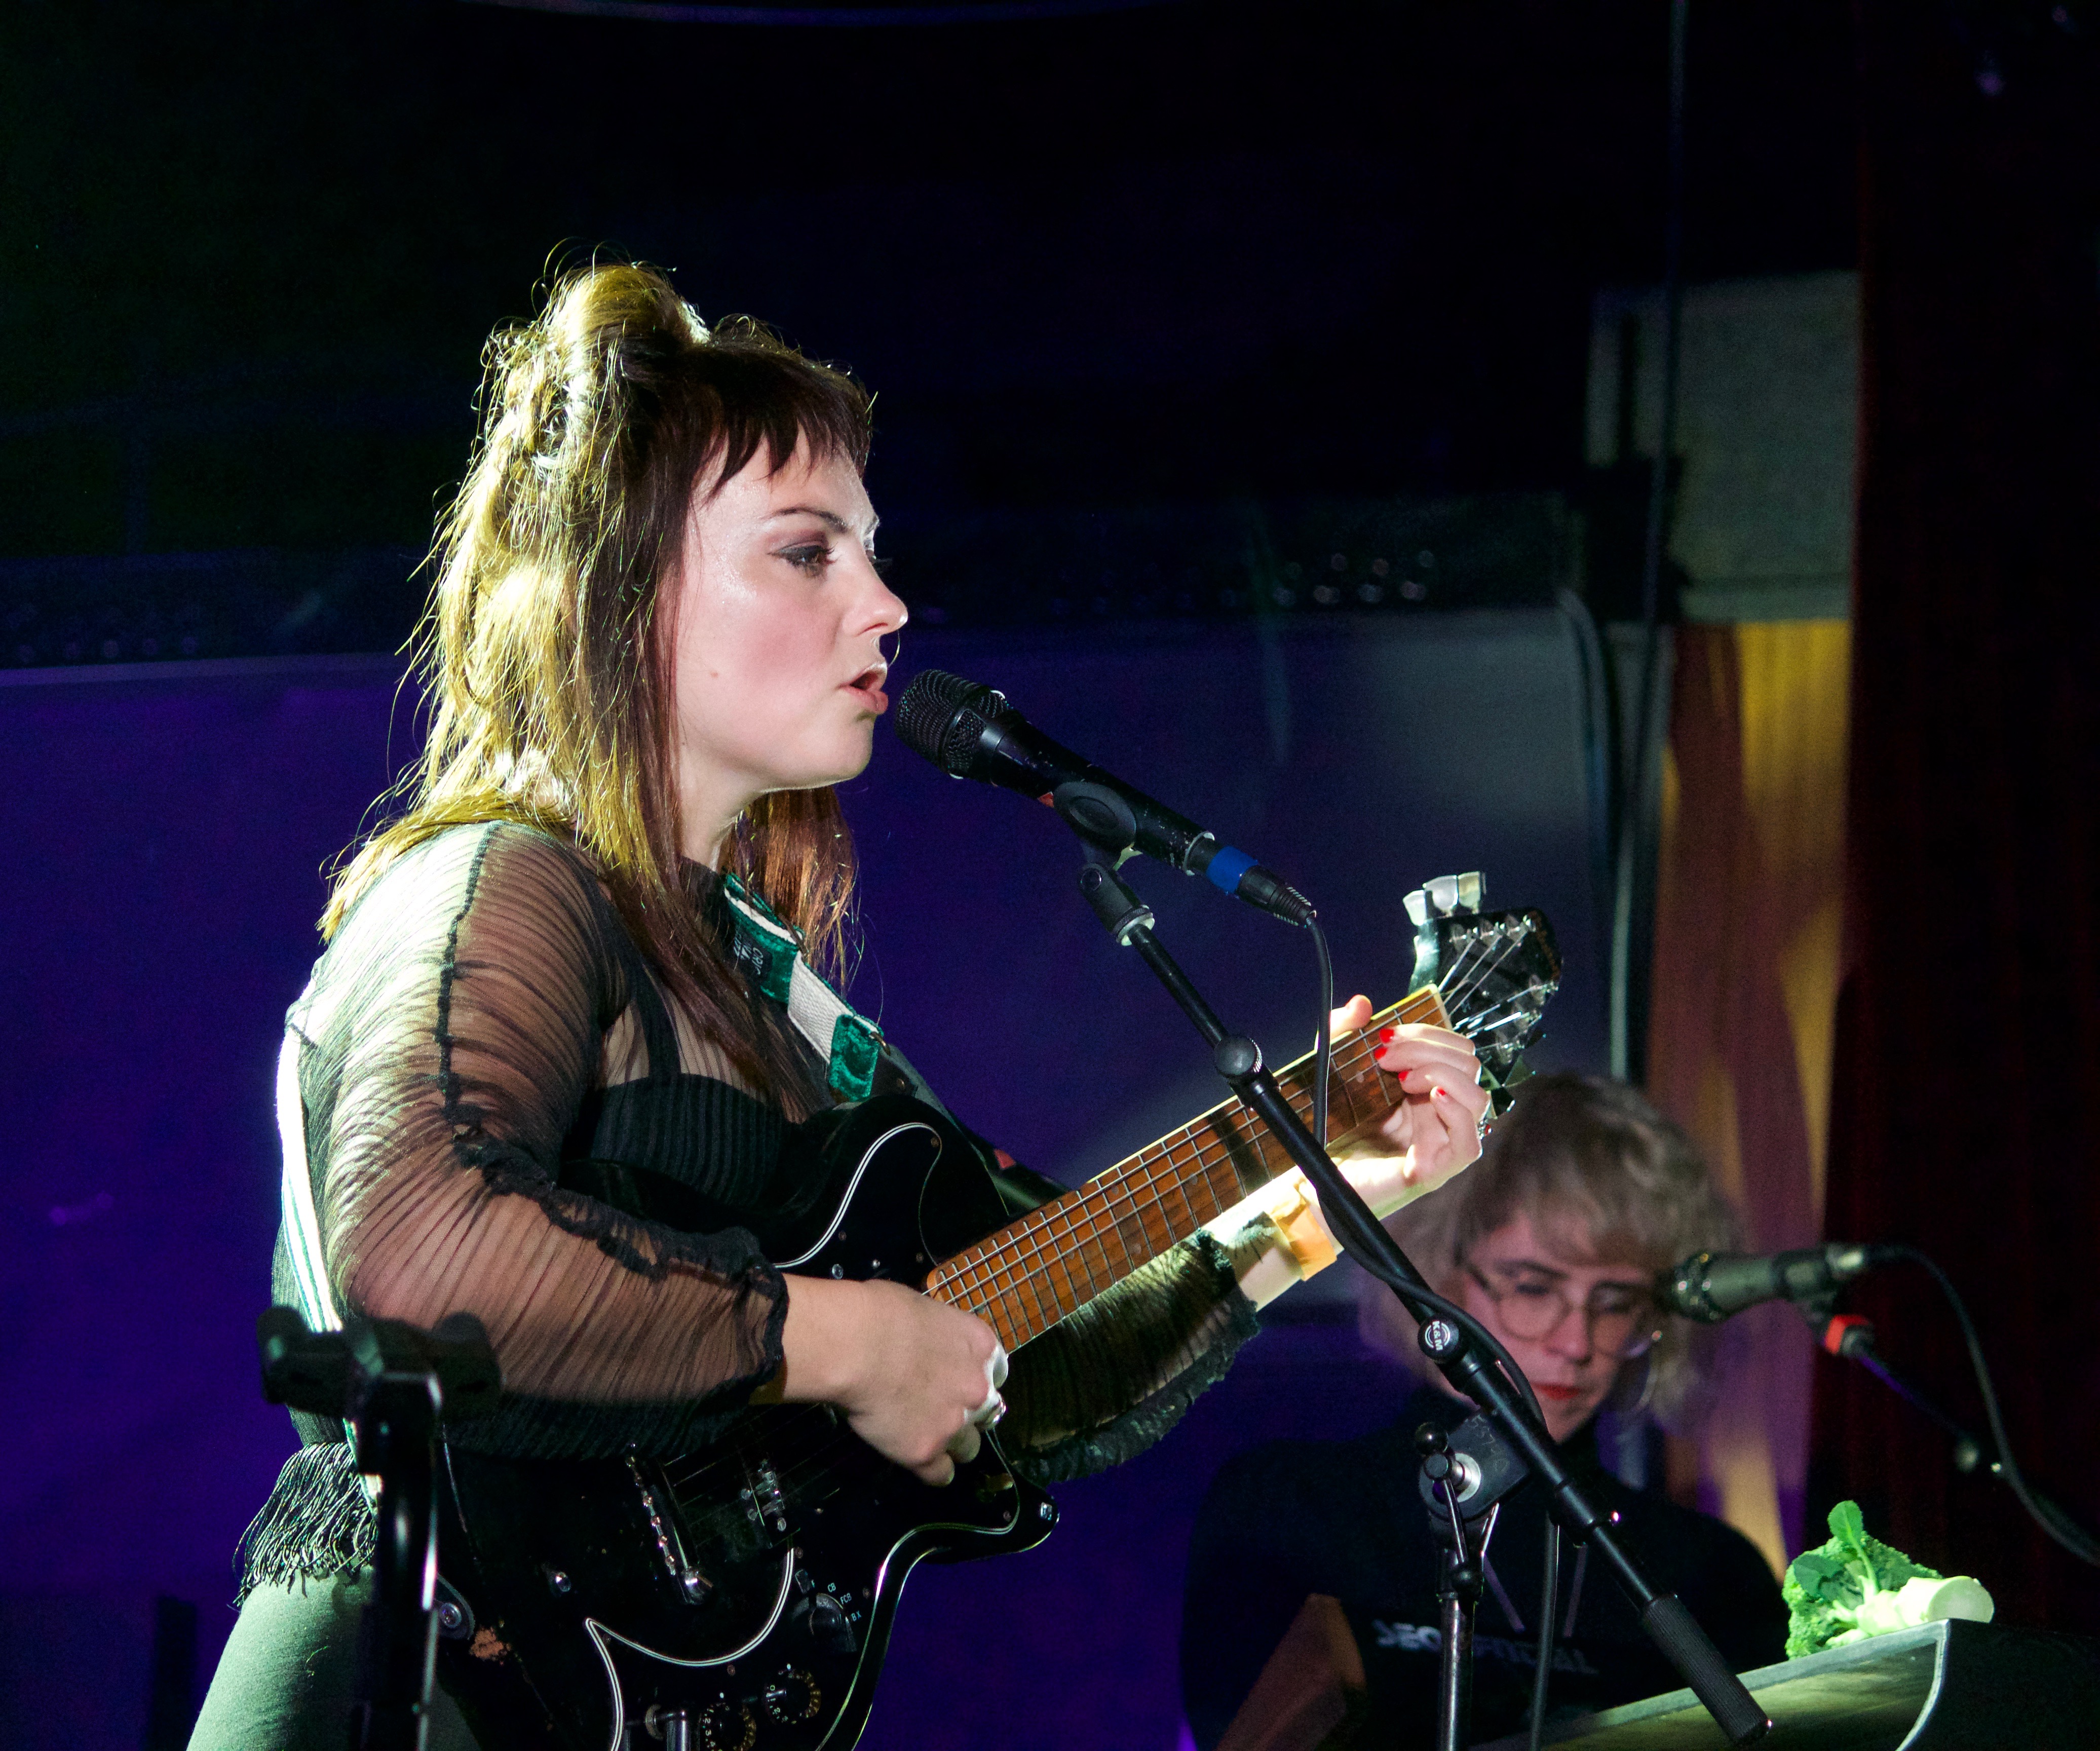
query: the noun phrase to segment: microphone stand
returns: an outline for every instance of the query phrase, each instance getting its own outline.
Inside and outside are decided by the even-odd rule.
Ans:
[[[1803,1305],[1802,1312],[1824,1348],[1833,1356],[1854,1361],[1896,1396],[1943,1429],[1952,1439],[1952,1460],[1957,1471],[1970,1475],[1979,1468],[2010,1489],[2014,1485],[1993,1444],[1987,1444],[1910,1380],[1891,1368],[1880,1355],[1873,1322],[1862,1316],[1833,1314],[1829,1297]],[[2026,1503],[2040,1519],[2052,1523],[2058,1541],[2090,1548],[2089,1537],[2062,1506],[2031,1483],[2025,1484]]]
[[[360,1619],[355,1685],[347,1725],[350,1751],[424,1751],[436,1637],[435,1444],[440,1425],[492,1409],[501,1389],[501,1373],[482,1323],[471,1314],[453,1313],[430,1333],[398,1321],[353,1317],[342,1330],[312,1332],[296,1310],[279,1305],[259,1317],[257,1332],[266,1400],[351,1424],[359,1472],[379,1478],[372,1595]]]
[[[1238,1099],[1263,1122],[1319,1193],[1322,1216],[1342,1248],[1392,1289],[1422,1325],[1423,1348],[1457,1392],[1480,1408],[1542,1484],[1550,1513],[1573,1539],[1596,1546],[1633,1605],[1643,1628],[1735,1745],[1748,1745],[1769,1732],[1771,1722],[1677,1597],[1657,1592],[1615,1537],[1606,1518],[1582,1493],[1549,1436],[1530,1418],[1515,1389],[1471,1337],[1419,1296],[1434,1292],[1290,1106],[1252,1039],[1229,1031],[1154,934],[1155,917],[1114,871],[1125,848],[1080,836],[1089,855],[1079,876],[1081,892],[1117,944],[1134,948],[1211,1048],[1214,1066]],[[1454,1718],[1440,1723],[1440,1737],[1454,1751],[1465,1723]],[[1459,1683],[1452,1700],[1462,1700],[1466,1687]]]

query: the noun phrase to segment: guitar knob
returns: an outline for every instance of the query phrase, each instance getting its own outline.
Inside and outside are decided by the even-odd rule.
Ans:
[[[820,1648],[839,1653],[851,1653],[854,1647],[854,1631],[845,1609],[836,1597],[826,1593],[813,1594],[807,1603],[806,1628]]]
[[[768,1710],[778,1722],[788,1726],[813,1721],[820,1712],[823,1700],[820,1688],[810,1674],[796,1667],[786,1667],[764,1691],[763,1699]]]
[[[700,1713],[698,1722],[700,1744],[708,1751],[752,1751],[757,1737],[757,1722],[747,1705],[726,1698],[716,1700]]]

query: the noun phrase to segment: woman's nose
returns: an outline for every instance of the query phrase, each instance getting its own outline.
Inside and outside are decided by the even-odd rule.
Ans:
[[[1581,1306],[1569,1306],[1546,1337],[1543,1343],[1555,1354],[1579,1363],[1589,1361],[1595,1347],[1589,1312]]]
[[[908,619],[908,607],[889,587],[872,562],[867,562],[863,598],[858,606],[859,630],[873,631],[882,636],[901,629]]]

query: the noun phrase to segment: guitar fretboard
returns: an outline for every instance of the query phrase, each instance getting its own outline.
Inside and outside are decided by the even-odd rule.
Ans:
[[[927,1292],[987,1319],[1010,1353],[1209,1223],[1294,1165],[1253,1113],[1230,1099],[1116,1165],[1083,1188],[1068,1193],[938,1266],[929,1280]],[[1337,1136],[1390,1109],[1397,1096],[1397,1080],[1378,1068],[1372,1056],[1379,1029],[1402,1022],[1449,1025],[1436,988],[1424,987],[1374,1017],[1366,1028],[1336,1043],[1330,1078],[1330,1133]],[[1276,1073],[1290,1104],[1309,1124],[1312,1110],[1312,1053]]]

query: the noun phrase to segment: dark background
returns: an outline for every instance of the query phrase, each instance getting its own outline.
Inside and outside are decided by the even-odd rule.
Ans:
[[[344,727],[294,681],[176,673],[165,659],[395,649],[420,600],[411,571],[470,443],[479,349],[492,325],[526,315],[549,267],[603,248],[662,263],[705,315],[752,311],[879,391],[872,489],[932,659],[941,628],[1083,619],[1088,627],[956,649],[1049,677],[1062,638],[1151,694],[1123,704],[1155,733],[1186,689],[1203,724],[1260,713],[1274,755],[1273,651],[1312,694],[1336,652],[1493,649],[1497,627],[1551,623],[1555,584],[1623,614],[1627,558],[1569,531],[1626,523],[1580,448],[1591,295],[1662,271],[1665,4],[1171,5],[1009,24],[776,29],[561,16],[450,1],[163,6],[15,0],[0,33],[0,661],[40,679],[69,665],[162,661],[165,681],[73,679],[7,717],[10,1310],[23,1453],[8,1472],[0,1629],[15,1743],[181,1743],[145,1717],[154,1590],[201,1604],[205,1668],[223,1619],[194,1558],[236,1531],[287,1438],[246,1396],[245,1317],[271,1220],[266,1074],[235,1047],[266,1040],[308,954],[315,864],[347,839],[387,760],[382,664]],[[1686,264],[1691,279],[1862,267],[1865,361],[1847,946],[1830,1165],[1833,1231],[1925,1243],[1977,1299],[2023,1453],[2049,1485],[2091,1513],[2093,1265],[2100,1223],[2086,1116],[2100,1095],[2094,931],[2096,359],[2093,9],[2085,4],[1697,2],[1689,45]],[[1392,1385],[1331,1325],[1248,1365],[1171,1443],[1111,1481],[1008,1581],[933,1581],[907,1622],[876,1731],[978,1743],[1002,1694],[1042,1744],[1171,1744],[1172,1555],[1209,1467],[1262,1434],[1362,1427]],[[2092,1576],[2048,1555],[1982,1480],[1951,1480],[1915,1421],[1825,1374],[1816,1482],[1926,1558],[1988,1575],[2009,1619],[2095,1626]],[[1392,775],[1399,885],[1475,860],[1562,887],[1594,958],[1594,738],[1507,751],[1507,765],[1571,761],[1554,831],[1508,843],[1467,812],[1406,811],[1412,780],[1453,775],[1413,726],[1388,717],[1350,753]],[[1930,1299],[1892,1285],[1873,1305],[1895,1353],[1970,1417],[1970,1386]],[[1217,797],[1247,822],[1346,840],[1270,778]],[[1134,1073],[1096,1127],[1057,1116],[1058,1167],[1150,1118]],[[1415,595],[1370,598],[1368,558],[1418,542]],[[1594,1062],[1595,964],[1570,979],[1571,1061]],[[1319,854],[1370,935],[1377,896],[1335,848]],[[1352,585],[1318,629],[1308,583],[1331,552]],[[179,733],[139,704],[160,688],[205,726]],[[1158,778],[1207,783],[1200,738]],[[253,917],[254,938],[229,946],[196,920]],[[1376,701],[1377,668],[1359,664],[1339,699]],[[232,1436],[180,1445],[205,1408]],[[900,942],[926,927],[899,886]],[[1102,1597],[1148,1614],[1120,1634]],[[924,971],[893,946],[892,986]]]
[[[1590,292],[1661,274],[1666,15],[1662,4],[1173,4],[1054,21],[883,29],[726,28],[558,16],[448,1],[158,6],[23,0],[3,27],[8,246],[0,298],[0,554],[420,545],[465,455],[479,347],[495,324],[527,315],[546,266],[607,247],[668,266],[704,315],[748,311],[862,375],[880,394],[872,490],[886,517],[907,531],[981,507],[1097,507],[1167,499],[1559,487],[1577,484]],[[1694,277],[1851,266],[1855,252],[1850,31],[1841,7],[1767,2],[1701,6],[1690,48]]]

